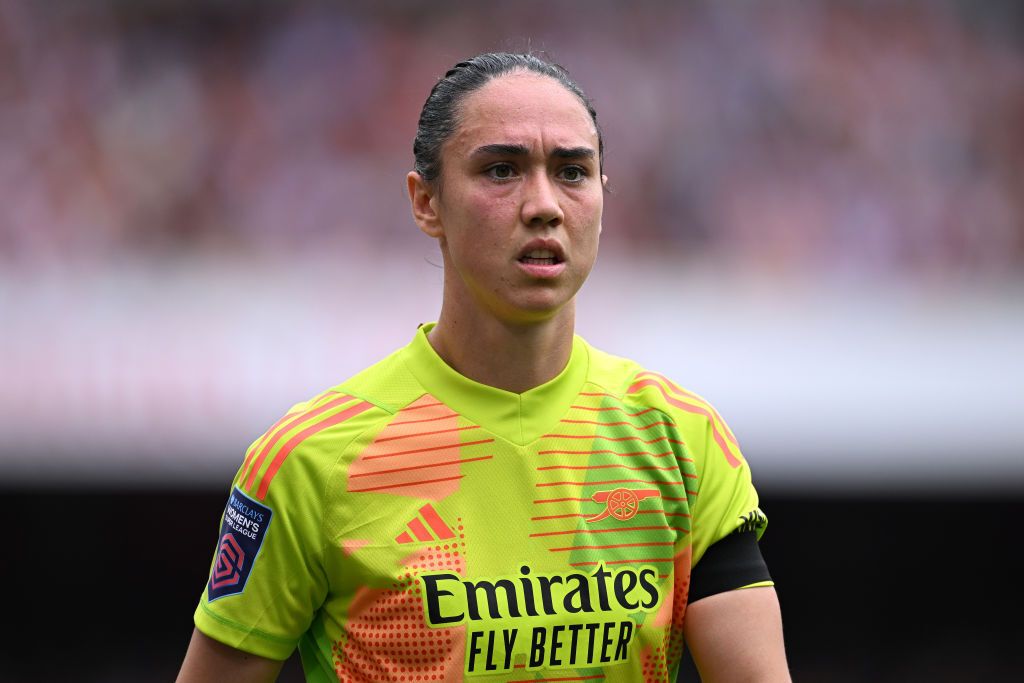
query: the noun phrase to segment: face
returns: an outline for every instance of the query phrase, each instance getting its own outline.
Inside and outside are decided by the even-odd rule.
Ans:
[[[417,174],[410,173],[409,186],[414,215],[423,231],[439,240],[445,265],[445,308],[450,310],[491,315],[513,324],[546,320],[564,311],[589,274],[597,255],[603,205],[603,178],[600,173],[597,131],[581,101],[552,78],[531,73],[513,73],[494,79],[464,99],[458,129],[442,148],[442,179],[437,188],[426,187]]]

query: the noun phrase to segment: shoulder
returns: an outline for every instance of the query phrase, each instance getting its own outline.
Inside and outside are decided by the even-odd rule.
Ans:
[[[588,382],[601,388],[608,393],[620,398],[624,397],[638,372],[643,370],[642,366],[632,360],[605,352],[592,346],[588,342],[583,342],[588,358]]]
[[[422,395],[423,390],[405,367],[399,350],[348,379],[292,407],[253,443],[248,450],[235,483],[260,499],[266,496],[271,485],[280,475],[289,480],[323,481],[349,445],[365,432],[389,420],[400,409]]]
[[[403,348],[395,351],[379,361],[309,400],[294,406],[288,413],[304,419],[325,415],[338,416],[331,420],[331,425],[348,424],[347,431],[360,430],[368,423],[394,414],[420,397],[425,391],[405,364],[403,356],[407,350]],[[359,420],[349,419],[364,413],[365,417]]]
[[[393,414],[410,403],[423,394],[424,390],[406,365],[405,358],[408,346],[399,349],[336,386],[334,389],[360,398],[372,404],[380,410],[389,414]]]
[[[587,344],[590,363],[588,380],[615,396],[659,409],[668,414],[678,416],[689,421],[694,415],[703,421],[717,418],[717,413],[708,401],[696,393],[683,387],[663,374],[647,369],[635,361],[607,353]]]
[[[629,404],[646,408],[655,408],[669,417],[688,437],[694,445],[710,440],[725,452],[731,464],[740,457],[735,437],[724,420],[712,404],[700,395],[658,372],[647,369],[635,361],[606,353],[587,344],[590,361],[588,380],[610,394]]]

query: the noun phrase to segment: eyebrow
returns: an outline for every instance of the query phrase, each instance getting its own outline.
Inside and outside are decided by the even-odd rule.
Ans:
[[[502,143],[494,143],[481,146],[472,151],[472,157],[493,155],[502,156],[526,156],[530,153],[526,145]],[[591,147],[558,147],[552,150],[552,156],[559,158],[572,159],[591,158],[595,157],[595,152]]]
[[[524,156],[528,155],[529,151],[525,145],[517,144],[496,143],[480,146],[472,152],[472,156],[487,156],[491,155],[510,156]]]
[[[584,158],[589,159],[595,157],[595,152],[592,148],[586,147],[578,147],[566,148],[558,147],[553,150],[553,156],[560,158],[577,159]]]

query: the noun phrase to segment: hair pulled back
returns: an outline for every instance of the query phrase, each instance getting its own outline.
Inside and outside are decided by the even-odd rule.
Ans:
[[[428,183],[434,183],[441,176],[441,148],[455,131],[459,123],[460,106],[467,96],[495,78],[509,73],[527,71],[552,78],[577,97],[587,110],[597,130],[599,159],[602,170],[604,148],[602,134],[597,122],[597,114],[589,99],[564,68],[532,54],[506,53],[482,53],[453,66],[433,87],[422,109],[413,146],[415,171]]]

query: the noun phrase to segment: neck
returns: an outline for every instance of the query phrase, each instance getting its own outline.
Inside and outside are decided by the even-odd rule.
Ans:
[[[515,393],[521,393],[547,382],[559,374],[567,365],[572,351],[575,310],[571,301],[549,319],[525,324],[509,323],[479,311],[458,313],[443,306],[438,322],[428,335],[432,347],[447,364],[464,376],[480,383]]]

